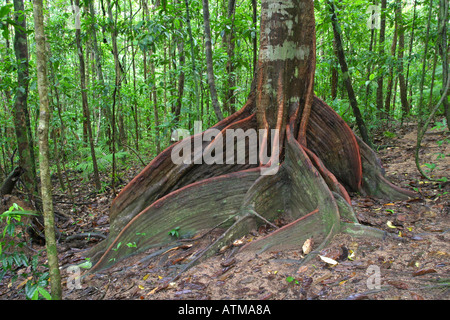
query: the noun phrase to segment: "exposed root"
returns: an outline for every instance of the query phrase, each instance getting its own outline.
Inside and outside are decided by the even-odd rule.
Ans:
[[[226,231],[182,268],[176,277],[196,264],[208,258],[225,245],[245,235],[257,224],[268,224],[277,229],[270,234],[243,247],[240,252],[261,252],[270,248],[282,249],[300,247],[306,239],[313,237],[319,245],[315,252],[326,246],[331,237],[339,232],[347,232],[355,235],[383,237],[383,233],[375,229],[360,225],[351,207],[351,201],[347,190],[358,191],[390,199],[397,198],[405,199],[413,194],[391,184],[383,176],[383,172],[374,152],[358,139],[331,108],[315,97],[309,114],[310,121],[307,137],[308,148],[302,143],[294,129],[299,126],[294,116],[286,126],[283,145],[278,147],[283,155],[274,175],[261,175],[262,166],[256,167],[248,164],[248,152],[245,156],[246,164],[228,165],[173,164],[170,158],[171,146],[158,157],[122,191],[113,204],[109,237],[92,251],[92,260],[97,262],[90,272],[95,272],[131,255],[153,248],[168,248],[187,242],[194,241],[216,229],[223,226]],[[223,120],[216,126],[223,138],[227,140],[227,128],[252,128],[256,125],[251,99],[246,108],[238,114]],[[291,223],[279,228],[272,222],[281,215]],[[203,142],[202,152],[214,149],[217,139]],[[170,230],[179,226],[181,239],[175,239],[168,234]],[[136,244],[132,249],[126,246],[127,242]],[[302,264],[315,255],[310,253]],[[269,143],[269,138],[265,137],[264,143]],[[193,154],[194,159],[200,155]]]

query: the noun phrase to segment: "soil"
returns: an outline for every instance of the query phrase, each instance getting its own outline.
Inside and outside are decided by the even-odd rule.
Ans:
[[[351,195],[354,209],[361,223],[383,230],[387,233],[386,239],[357,238],[344,234],[337,234],[326,249],[316,253],[313,241],[311,254],[318,254],[307,263],[300,264],[305,255],[299,242],[299,250],[283,251],[268,251],[256,256],[236,252],[242,244],[271,232],[270,226],[262,227],[205,261],[182,273],[178,279],[172,280],[183,265],[188,262],[199,249],[218,235],[211,233],[195,242],[172,248],[156,256],[152,256],[150,251],[117,263],[110,269],[83,277],[79,282],[73,282],[73,275],[67,267],[83,263],[85,251],[97,243],[108,233],[108,210],[113,197],[107,192],[97,196],[89,190],[89,184],[81,180],[73,173],[76,198],[74,207],[68,195],[55,195],[55,209],[58,228],[62,234],[58,247],[63,283],[63,298],[77,300],[116,300],[120,299],[145,300],[176,300],[180,299],[199,300],[283,300],[304,299],[321,300],[360,299],[383,300],[448,300],[450,287],[450,182],[427,181],[419,174],[414,162],[414,151],[416,143],[415,125],[411,123],[398,128],[389,128],[395,134],[379,132],[376,145],[381,146],[378,153],[386,170],[387,178],[399,186],[417,191],[417,198],[406,201],[389,202],[357,195]],[[450,177],[450,132],[435,128],[428,131],[423,140],[420,156],[423,167],[434,178]],[[7,274],[0,284],[0,299],[25,299],[23,284],[18,288],[21,281],[11,282],[11,275]],[[137,174],[140,168],[135,168],[127,171],[122,178],[124,183]],[[66,237],[91,231],[97,234],[72,238]],[[42,246],[34,244],[33,250],[44,250]]]

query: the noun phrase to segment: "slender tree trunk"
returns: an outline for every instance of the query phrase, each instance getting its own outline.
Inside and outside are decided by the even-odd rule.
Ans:
[[[369,108],[369,104],[371,92],[371,88],[370,77],[372,73],[372,64],[370,61],[368,64],[367,71],[366,84],[367,82],[365,93],[365,106],[367,110]],[[375,31],[376,29],[372,27],[371,30],[371,38],[369,46],[369,53],[372,54],[375,38]],[[377,1],[373,0],[373,4],[375,5]],[[371,14],[372,14],[373,17],[374,12],[374,10]]]
[[[52,188],[49,163],[49,147],[48,140],[50,112],[49,108],[48,95],[47,61],[43,19],[43,4],[42,0],[34,0],[33,4],[35,35],[36,45],[38,89],[40,104],[40,114],[38,130],[39,138],[39,158],[41,182],[41,189],[44,217],[46,246],[50,277],[51,291],[52,299],[57,300],[62,299],[61,281],[55,235],[55,228],[52,198]]]
[[[150,97],[153,102],[154,124],[155,122],[155,137],[156,153],[159,154],[161,150],[161,144],[159,130],[161,129],[159,128],[160,124],[158,110],[158,101],[157,97],[156,80],[156,75],[155,64],[152,60],[151,62],[151,68],[153,80],[153,86],[151,92],[151,97]],[[153,57],[153,53],[151,56]]]
[[[331,16],[334,35],[336,41],[336,45],[338,56],[339,61],[343,75],[343,80],[345,84],[350,102],[356,121],[359,130],[362,138],[364,142],[370,146],[372,145],[371,141],[369,137],[367,129],[365,125],[364,120],[358,107],[356,97],[353,88],[348,68],[346,61],[341,38],[341,33],[335,9],[334,0],[329,0],[328,3],[330,7]]]
[[[440,0],[439,18],[438,35],[438,46],[442,60],[443,79],[442,86],[441,95],[445,92],[444,90],[449,78],[449,72],[448,49],[448,27],[447,27],[449,12],[449,0]],[[448,91],[443,100],[444,112],[446,117],[447,123],[448,128],[450,129],[450,106],[448,100]]]
[[[135,51],[134,46],[134,35],[131,42],[132,59],[133,81],[133,88],[134,92],[133,97],[133,107],[132,105],[134,123],[135,127],[135,145],[136,151],[139,151],[139,131],[138,108],[137,99],[136,78],[136,70],[135,55],[137,51],[137,48]],[[133,15],[132,8],[132,4],[131,0],[129,1],[130,9],[130,27],[132,27],[132,23],[133,23],[132,19]]]
[[[438,54],[437,53],[438,49],[436,48],[435,47],[433,58],[433,68],[431,82],[430,88],[430,92],[428,104],[428,111],[431,111],[433,99],[433,92],[435,80],[436,70]]]
[[[113,130],[112,137],[112,153],[113,157],[112,166],[112,190],[114,195],[116,192],[115,188],[116,178],[116,161],[115,157],[116,149],[116,114],[117,98],[120,94],[121,78],[121,69],[118,55],[117,38],[117,22],[118,8],[116,8],[115,17],[113,17],[112,10],[112,5],[110,0],[107,0],[107,10],[109,19],[114,22],[111,32],[112,46],[113,53],[115,66],[115,84],[113,92],[112,115],[112,126]]]
[[[98,45],[96,25],[95,23],[96,19],[95,20],[94,0],[89,2],[89,12],[92,24],[93,49],[97,74],[97,78],[100,84],[101,90],[101,103],[100,101],[102,113],[106,116],[107,122],[105,126],[104,126],[109,141],[111,138],[111,111],[108,103],[106,103],[106,97],[108,93],[108,89],[106,85],[105,86],[100,50]]]
[[[236,0],[228,0],[227,16],[231,24],[225,31],[223,38],[225,49],[227,53],[228,59],[226,66],[227,76],[227,84],[225,87],[225,93],[224,110],[226,110],[231,114],[235,112],[236,110],[235,106],[236,102],[234,95],[234,89],[233,89],[236,85],[236,78],[234,65],[235,53],[234,54],[235,46],[235,39],[234,30],[235,26],[234,22],[235,18],[235,14]]]
[[[208,84],[209,84],[211,98],[214,111],[218,120],[221,121],[223,118],[222,112],[220,108],[217,96],[217,92],[216,88],[213,68],[212,49],[211,39],[210,22],[210,18],[208,0],[202,0],[203,6],[204,29],[205,35],[205,49],[207,69]]]
[[[184,71],[185,61],[184,44],[184,40],[180,36],[176,36],[176,49],[178,52],[178,66],[176,66],[174,61],[174,70],[178,70],[177,96],[177,100],[175,105],[173,111],[175,122],[179,123],[180,119],[182,104],[184,90],[185,80],[185,75]],[[183,25],[180,21],[180,31],[184,30],[183,29]]]
[[[97,191],[101,189],[101,186],[97,162],[91,127],[90,114],[87,97],[87,92],[85,80],[85,65],[82,45],[81,42],[81,31],[78,27],[75,32],[76,38],[77,49],[79,60],[79,67],[81,87],[82,103],[83,109],[83,113],[85,117],[85,121],[87,129],[87,137],[91,152],[92,161],[93,165],[94,183]],[[78,8],[80,4],[80,0],[75,0],[75,4]]]
[[[407,98],[407,91],[405,78],[404,73],[404,61],[403,63],[405,45],[404,30],[403,20],[402,13],[402,0],[396,0],[395,18],[397,22],[398,38],[398,73],[400,89],[400,97],[402,108],[402,118],[410,112],[410,107]]]
[[[331,67],[331,98],[333,102],[337,97],[338,89],[338,68],[336,67],[334,61],[333,64]],[[333,51],[335,55],[336,58],[337,56],[336,41],[334,37],[333,38]]]
[[[421,78],[419,88],[418,114],[418,127],[420,128],[422,127],[424,111],[423,98],[423,91],[424,87],[425,77],[426,68],[428,60],[428,47],[430,28],[432,13],[432,8],[433,0],[430,0],[427,25],[426,32],[424,48],[424,54],[422,66]]]
[[[416,19],[416,14],[417,0],[414,0],[413,17],[413,19],[411,29],[411,33],[409,47],[409,59],[407,63],[406,82],[406,86],[410,93],[409,103],[411,103],[412,95],[412,86],[409,86],[409,74],[411,62],[412,52],[414,40],[414,36]]]
[[[382,66],[385,64],[385,53],[384,44],[385,40],[386,18],[386,0],[381,0],[381,14],[380,29],[379,52],[379,60],[380,62],[378,66],[381,73],[378,78],[377,97],[376,97],[378,113],[381,115],[383,112],[383,82],[384,78]]]
[[[28,93],[29,74],[28,51],[26,27],[26,18],[23,0],[14,0],[14,11],[15,9],[14,19],[18,27],[15,27],[14,45],[14,49],[18,67],[17,70],[17,89],[14,104],[14,123],[18,149],[19,159],[19,165],[24,169],[24,173],[22,177],[26,190],[30,195],[37,191],[35,160],[33,142],[31,131],[30,121],[27,103]]]
[[[189,7],[189,0],[185,0],[186,10],[186,22],[189,36],[190,46],[191,56],[192,70],[194,83],[195,97],[195,102],[197,114],[196,118],[199,119],[200,115],[200,104],[199,106],[200,99],[199,97],[198,74],[195,61],[195,54],[194,41],[192,33],[191,22]]]
[[[256,74],[257,60],[257,38],[256,34],[255,35],[252,39],[253,49],[252,54],[253,52],[253,61],[252,66],[253,64],[253,72],[254,76]],[[252,0],[252,17],[253,27],[255,30],[256,33],[257,20],[257,2],[256,0]]]
[[[385,104],[385,108],[386,116],[389,117],[391,110],[390,105],[391,101],[392,91],[394,79],[394,68],[392,64],[389,67],[389,76],[387,86]],[[395,27],[391,48],[391,56],[394,61],[396,56],[397,38],[397,23],[395,23]]]

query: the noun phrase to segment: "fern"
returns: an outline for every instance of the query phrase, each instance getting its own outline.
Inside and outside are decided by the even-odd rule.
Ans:
[[[82,172],[83,177],[86,177],[93,173],[94,169],[93,168],[92,154],[91,156],[90,148],[85,147],[78,150],[78,155],[80,160],[78,164],[75,168]],[[99,172],[105,172],[112,168],[113,155],[105,146],[99,146],[94,148]],[[125,151],[115,152],[115,159],[122,159],[128,156],[128,152]]]

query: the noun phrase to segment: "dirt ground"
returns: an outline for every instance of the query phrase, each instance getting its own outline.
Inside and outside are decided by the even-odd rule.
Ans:
[[[81,300],[116,300],[121,299],[144,300],[176,300],[180,299],[199,300],[290,300],[299,299],[322,300],[360,299],[381,300],[448,300],[450,287],[450,182],[429,182],[421,177],[414,164],[414,150],[416,139],[415,126],[406,124],[401,130],[391,129],[396,135],[379,133],[376,144],[382,146],[378,152],[386,171],[387,178],[399,186],[417,191],[417,198],[406,201],[390,202],[354,195],[352,199],[355,211],[361,223],[386,231],[386,239],[357,238],[344,234],[339,234],[334,237],[328,247],[307,263],[299,264],[304,256],[301,242],[298,250],[280,252],[268,251],[256,256],[237,253],[239,245],[268,233],[271,229],[263,227],[211,258],[185,272],[176,281],[170,281],[183,264],[187,262],[198,247],[187,245],[174,248],[156,257],[149,257],[149,252],[135,256],[117,264],[110,269],[84,277],[76,284],[68,267],[84,262],[84,252],[100,240],[98,236],[84,237],[59,242],[59,249],[64,299]],[[79,182],[75,192],[77,196],[75,209],[66,195],[56,195],[55,199],[58,227],[66,237],[84,232],[108,233],[108,209],[112,199],[107,193],[100,195],[90,194],[85,183]],[[421,162],[433,177],[450,177],[450,134],[442,129],[430,129],[422,141]],[[17,288],[18,282],[11,283],[11,276],[6,276],[0,284],[0,299],[25,299],[23,292]],[[132,179],[136,169],[122,179]],[[210,234],[210,239],[203,239],[204,244],[216,235]],[[330,258],[335,262],[324,259],[319,256]]]

